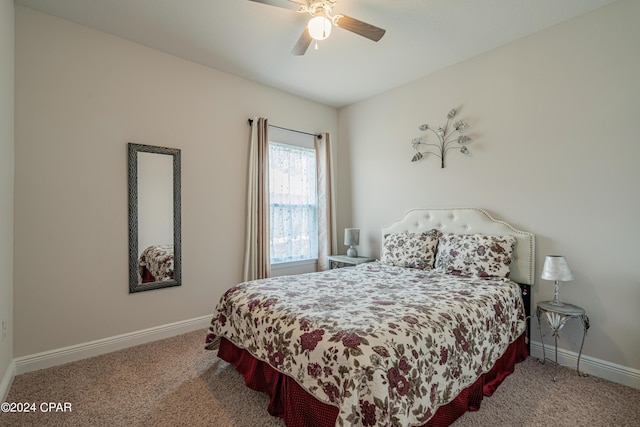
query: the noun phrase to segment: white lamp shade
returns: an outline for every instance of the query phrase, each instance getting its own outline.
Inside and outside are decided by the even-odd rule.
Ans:
[[[359,245],[359,234],[360,230],[357,228],[346,228],[345,231],[344,240],[344,244],[348,246],[355,246]]]
[[[331,33],[332,23],[329,19],[323,16],[316,16],[311,19],[308,23],[308,30],[309,34],[313,39],[318,40],[323,40],[329,37],[330,33]]]
[[[569,267],[567,262],[563,256],[555,255],[548,255],[545,259],[542,271],[541,278],[545,280],[560,281],[570,281],[574,280],[574,276]]]

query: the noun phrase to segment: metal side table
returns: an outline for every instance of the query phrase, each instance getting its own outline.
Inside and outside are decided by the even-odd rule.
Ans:
[[[568,319],[577,318],[581,320],[583,327],[583,335],[578,356],[576,369],[579,376],[587,376],[586,374],[582,374],[579,369],[580,360],[585,338],[590,325],[588,316],[583,308],[569,304],[556,305],[549,301],[544,301],[537,304],[536,314],[541,337],[541,341],[543,352],[543,357],[540,363],[544,364],[546,360],[546,355],[544,341],[542,336],[542,332],[540,319],[542,312],[545,312],[555,341],[555,372],[553,380],[557,382],[558,374],[558,362],[557,358],[558,350],[557,343],[559,331],[563,328]]]

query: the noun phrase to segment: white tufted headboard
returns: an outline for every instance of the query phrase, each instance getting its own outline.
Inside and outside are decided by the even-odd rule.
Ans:
[[[535,234],[515,229],[511,225],[493,218],[484,210],[476,208],[434,208],[432,209],[416,209],[408,211],[403,218],[394,222],[390,225],[382,228],[382,243],[386,235],[395,233],[408,232],[424,232],[435,228],[445,233],[464,234],[509,235],[515,236],[517,240],[514,255],[514,261],[511,266],[510,278],[517,283],[533,285],[535,273]]]

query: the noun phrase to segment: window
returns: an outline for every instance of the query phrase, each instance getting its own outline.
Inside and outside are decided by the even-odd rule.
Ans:
[[[269,181],[270,203],[270,229],[271,233],[270,248],[271,264],[295,261],[317,259],[318,253],[318,213],[316,175],[316,157],[314,149],[274,142],[269,142]]]

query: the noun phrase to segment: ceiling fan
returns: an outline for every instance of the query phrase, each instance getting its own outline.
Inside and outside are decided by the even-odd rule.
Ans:
[[[333,15],[332,10],[338,0],[249,0],[256,2],[289,9],[294,10],[299,13],[309,13],[312,17],[293,48],[291,53],[295,55],[304,55],[312,41],[316,39],[316,49],[318,40],[323,40],[329,37],[333,25],[347,30],[376,42],[380,40],[385,33],[386,30],[380,28],[353,18],[340,14]]]

